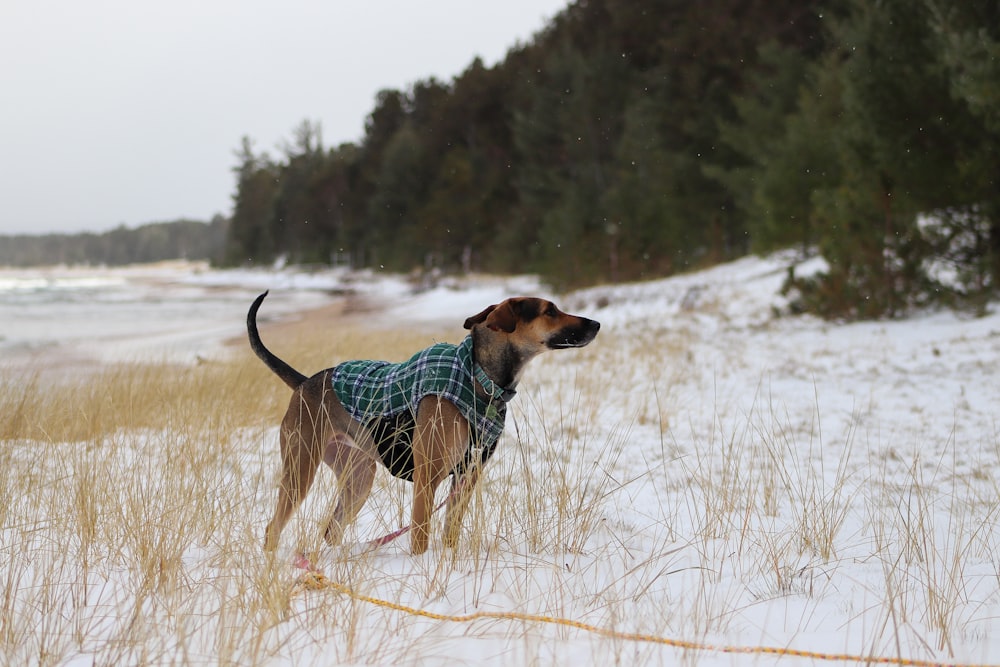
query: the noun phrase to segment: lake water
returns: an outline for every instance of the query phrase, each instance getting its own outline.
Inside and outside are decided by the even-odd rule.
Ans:
[[[69,364],[140,360],[190,362],[224,353],[223,341],[245,334],[245,314],[255,295],[268,288],[282,295],[268,302],[268,317],[275,317],[331,303],[345,275],[337,272],[302,273],[277,271],[212,271],[198,263],[169,263],[127,268],[54,268],[23,270],[0,270],[0,365],[8,366]]]

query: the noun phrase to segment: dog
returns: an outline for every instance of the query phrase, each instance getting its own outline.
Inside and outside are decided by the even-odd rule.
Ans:
[[[338,489],[335,508],[323,534],[330,546],[339,545],[345,529],[356,517],[370,493],[378,464],[413,484],[410,551],[415,555],[426,552],[435,490],[451,475],[453,490],[447,501],[443,541],[445,547],[456,547],[462,520],[485,461],[491,456],[503,427],[504,415],[527,363],[543,351],[586,346],[598,335],[600,322],[563,312],[548,300],[530,297],[510,298],[466,319],[463,327],[470,331],[461,345],[438,344],[417,353],[409,362],[347,362],[307,377],[269,351],[261,341],[255,319],[267,291],[255,299],[246,317],[251,350],[294,391],[280,429],[281,475],[275,512],[265,531],[264,551],[275,552],[283,529],[308,492],[320,463],[326,463],[336,474]],[[394,396],[376,396],[379,385]],[[413,386],[401,390],[404,377]]]

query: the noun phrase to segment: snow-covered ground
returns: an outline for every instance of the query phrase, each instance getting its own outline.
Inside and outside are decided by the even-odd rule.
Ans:
[[[530,366],[511,408],[505,439],[485,472],[483,490],[465,524],[475,543],[454,559],[436,546],[421,558],[408,555],[406,538],[355,557],[327,552],[317,563],[329,577],[367,596],[446,616],[500,611],[571,619],[609,631],[743,649],[763,646],[796,651],[964,663],[1000,663],[1000,349],[1000,314],[974,319],[948,312],[925,313],[904,321],[839,324],[789,314],[779,290],[792,256],[745,259],[701,272],[646,283],[595,288],[559,297],[564,309],[601,320],[602,332],[589,348],[545,354]],[[328,589],[292,595],[285,615],[253,646],[222,646],[241,620],[231,601],[255,592],[233,591],[211,541],[184,551],[185,586],[191,587],[190,605],[154,621],[165,635],[146,654],[107,649],[125,633],[121,619],[101,617],[77,624],[82,638],[53,663],[100,664],[116,654],[153,664],[517,664],[826,665],[822,659],[684,648],[525,620],[440,621],[359,601]],[[375,276],[350,277],[341,273],[217,272],[187,265],[103,272],[53,271],[31,284],[26,272],[0,272],[0,360],[45,348],[105,359],[225,354],[221,341],[241,334],[248,301],[265,287],[282,296],[268,301],[268,314],[282,316],[329,302],[333,293],[352,288],[378,303],[387,323],[455,322],[508,295],[544,291],[533,278],[465,280],[413,294],[405,280]],[[248,484],[244,517],[246,552],[255,554],[271,496],[277,448],[277,426],[242,444],[256,481]],[[347,537],[356,543],[397,524],[408,502],[404,485],[382,480],[376,492],[394,496],[396,505],[372,499]],[[128,607],[129,573],[106,583],[117,608]],[[0,581],[11,587],[33,578],[0,560]],[[6,611],[46,617],[44,610],[14,607]],[[54,298],[67,278],[76,292]],[[25,655],[3,644],[12,662]]]

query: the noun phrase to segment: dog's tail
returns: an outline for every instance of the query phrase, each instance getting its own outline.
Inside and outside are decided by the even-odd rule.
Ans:
[[[255,354],[280,378],[291,388],[295,389],[308,379],[305,375],[301,374],[266,348],[260,338],[256,324],[256,318],[257,312],[264,299],[268,294],[267,290],[255,299],[249,310],[247,318],[247,326],[250,345]]]

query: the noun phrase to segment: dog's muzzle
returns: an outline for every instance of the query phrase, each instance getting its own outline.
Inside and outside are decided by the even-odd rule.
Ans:
[[[584,346],[593,341],[600,329],[601,324],[597,321],[584,318],[580,318],[580,323],[562,328],[549,337],[545,345],[551,349],[562,349],[580,347]]]

